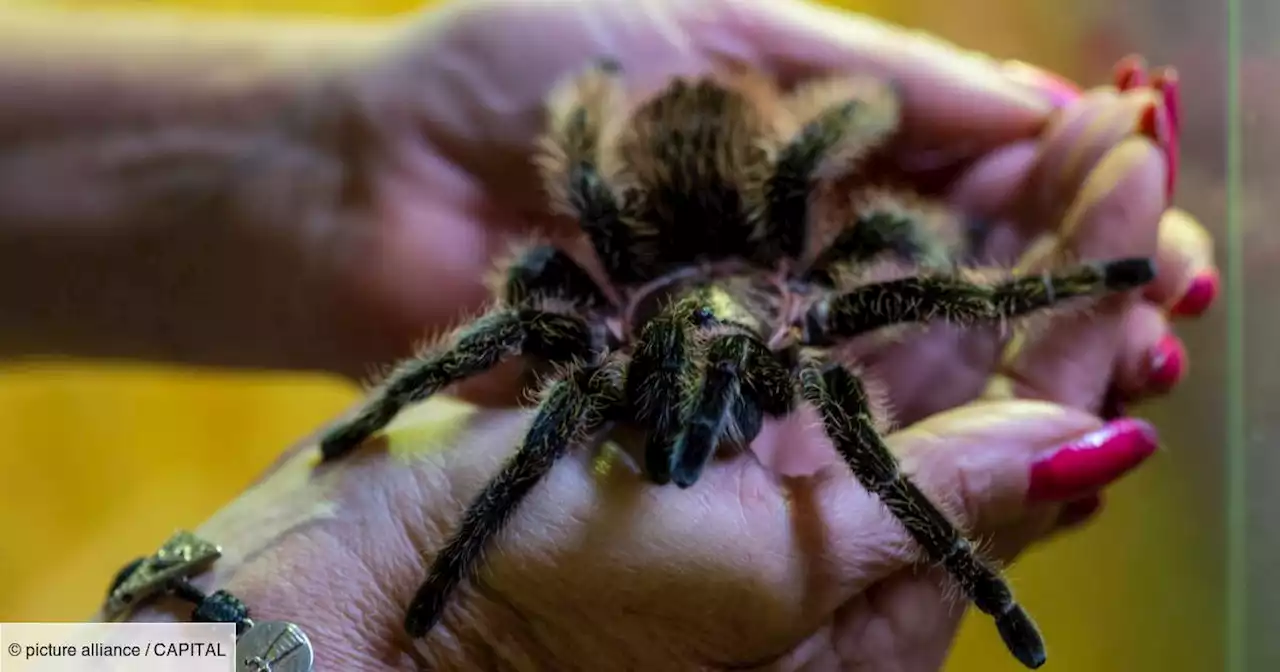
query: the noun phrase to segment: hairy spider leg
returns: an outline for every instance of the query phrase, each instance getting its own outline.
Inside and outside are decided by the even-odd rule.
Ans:
[[[550,387],[519,449],[474,499],[465,511],[460,525],[433,561],[425,581],[418,589],[408,608],[405,627],[410,637],[421,637],[436,624],[449,597],[462,580],[472,578],[490,543],[503,529],[519,505],[552,468],[572,447],[617,419],[626,406],[624,393],[625,359],[617,354],[606,357],[600,364],[574,366],[557,382]]]
[[[998,571],[979,558],[972,545],[950,521],[900,469],[898,462],[875,429],[865,388],[857,375],[842,366],[832,363],[807,362],[799,368],[799,383],[803,396],[819,410],[827,433],[837,450],[861,485],[880,500],[921,548],[928,560],[945,568],[979,610],[994,617],[1001,636],[1011,653],[1027,667],[1034,669],[1044,664],[1046,657],[1044,642],[1032,619],[1015,600],[1011,590]]]
[[[543,140],[544,151],[539,161],[542,177],[555,207],[563,213],[573,217],[590,242],[609,278],[621,284],[631,284],[650,279],[651,271],[645,261],[651,255],[642,253],[650,243],[637,227],[628,226],[618,197],[599,171],[600,137],[609,115],[621,113],[617,106],[622,96],[621,67],[615,60],[601,59],[554,91],[548,103],[551,130]]]
[[[679,431],[683,413],[698,370],[698,331],[714,323],[714,314],[693,297],[684,297],[664,304],[660,311],[644,325],[635,345],[627,378],[627,393],[637,425],[647,430],[645,449],[645,469],[651,482],[664,486],[670,479],[670,447]]]
[[[787,369],[756,333],[741,325],[726,322],[711,339],[706,347],[705,362],[700,371],[698,387],[682,423],[682,431],[671,446],[669,460],[672,482],[684,489],[696,483],[721,441],[729,437],[746,446],[758,436],[765,416],[778,417],[786,415],[793,408],[794,392]]]
[[[1155,265],[1149,258],[1127,258],[1108,261],[1086,263],[1034,276],[1018,277],[991,285],[975,283],[953,276],[919,276],[871,284],[819,300],[810,308],[806,317],[806,345],[827,345],[837,339],[851,338],[883,327],[908,323],[921,323],[941,319],[962,325],[1020,317],[1070,299],[1131,290],[1145,285],[1155,277]]]
[[[871,210],[859,213],[852,225],[845,228],[823,250],[809,266],[802,277],[805,281],[834,289],[837,284],[837,276],[841,268],[854,268],[874,262],[887,253],[901,261],[933,270],[953,268],[953,261],[945,244],[908,211],[896,212],[880,210]]]
[[[508,269],[503,304],[456,331],[444,347],[437,347],[398,366],[356,415],[331,429],[320,441],[322,457],[325,461],[341,458],[388,424],[407,406],[423,400],[450,385],[489,370],[510,357],[525,355],[556,364],[589,357],[601,347],[592,323],[578,315],[577,310],[606,305],[608,301],[584,269],[563,252],[551,246],[535,246],[525,251]]]
[[[756,255],[769,259],[798,258],[804,253],[810,231],[810,200],[815,184],[824,177],[833,177],[883,142],[899,125],[899,100],[893,86],[882,82],[873,93],[862,79],[833,79],[818,81],[796,91],[787,102],[803,123],[802,127],[780,150],[774,160],[772,174],[765,184],[763,229]]]

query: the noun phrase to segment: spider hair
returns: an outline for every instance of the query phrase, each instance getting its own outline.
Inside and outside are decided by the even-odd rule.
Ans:
[[[835,347],[871,332],[942,321],[968,326],[1023,320],[1064,303],[1129,292],[1152,281],[1156,269],[1148,258],[1083,261],[1034,275],[973,273],[958,265],[956,247],[937,228],[939,207],[912,195],[867,190],[842,221],[823,220],[814,195],[837,179],[855,175],[898,129],[901,101],[894,84],[866,77],[823,77],[786,93],[768,78],[750,72],[677,79],[644,100],[628,100],[618,63],[603,61],[559,85],[548,100],[548,128],[537,163],[553,209],[576,219],[609,280],[609,293],[567,254],[548,244],[528,246],[506,268],[494,307],[437,347],[397,367],[356,416],[334,428],[320,441],[324,459],[338,459],[388,424],[401,409],[515,356],[537,360],[557,371],[521,446],[469,506],[453,536],[437,554],[405,620],[409,634],[421,637],[438,622],[455,587],[474,576],[484,554],[520,504],[568,450],[620,423],[645,431],[644,472],[653,483],[692,487],[721,443],[750,444],[767,419],[782,418],[811,403],[851,474],[901,523],[926,560],[945,567],[970,603],[991,617],[1011,654],[1033,669],[1047,660],[1042,636],[995,566],[983,559],[956,525],[904,474],[883,440],[872,393],[853,367],[832,356]],[[865,270],[887,259],[915,268],[911,276],[869,281]]]

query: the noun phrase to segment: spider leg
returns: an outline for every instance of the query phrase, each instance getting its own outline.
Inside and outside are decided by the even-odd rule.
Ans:
[[[992,285],[980,284],[952,276],[919,276],[871,284],[819,300],[809,310],[805,318],[806,344],[825,345],[839,339],[851,338],[883,327],[907,323],[921,323],[942,319],[962,325],[1020,317],[1070,299],[1132,290],[1148,283],[1155,277],[1155,266],[1149,258],[1128,258],[1083,264],[1034,276],[1018,277]]]
[[[900,101],[896,89],[891,83],[865,78],[834,78],[813,82],[801,87],[785,102],[802,127],[777,154],[772,174],[765,186],[765,215],[761,241],[762,253],[772,259],[780,255],[797,259],[804,251],[808,234],[810,197],[815,181],[838,178],[868,152],[879,145],[899,127]]]
[[[803,279],[829,287],[836,287],[835,275],[840,267],[856,267],[870,263],[888,253],[902,261],[931,269],[944,269],[952,266],[951,255],[944,242],[925,227],[917,216],[906,210],[877,209],[861,212],[851,226],[844,228],[809,266]]]
[[[750,443],[759,433],[765,416],[779,417],[787,414],[793,406],[794,394],[787,369],[762,340],[748,329],[728,323],[722,327],[723,333],[714,336],[708,344],[698,389],[683,419],[682,430],[671,446],[669,461],[672,481],[682,488],[690,487],[698,480],[717,447],[724,438],[731,436],[745,445]]]
[[[529,247],[522,251],[508,268],[503,280],[502,295],[507,305],[534,305],[541,299],[554,299],[574,304],[587,311],[607,308],[610,304],[609,299],[586,270],[581,267],[571,256],[553,245],[543,244]]]
[[[965,593],[979,610],[994,617],[1002,638],[1013,655],[1026,666],[1033,669],[1042,666],[1046,659],[1045,647],[1039,631],[1027,613],[1015,600],[1011,590],[998,571],[977,556],[971,544],[949,520],[900,469],[898,463],[873,425],[865,389],[856,375],[840,365],[808,362],[799,369],[799,382],[804,398],[819,409],[826,429],[836,448],[862,486],[879,498],[923,550],[928,560],[944,567],[958,582]]]
[[[600,348],[594,324],[578,315],[578,307],[589,309],[606,305],[608,301],[586,272],[566,254],[548,245],[528,248],[507,270],[504,304],[456,331],[449,346],[434,349],[397,367],[357,415],[329,431],[319,443],[324,461],[340,458],[391,422],[404,407],[425,399],[451,384],[487,371],[508,358],[526,354],[552,363],[588,357]]]
[[[521,446],[498,473],[471,502],[458,528],[433,561],[425,581],[418,589],[408,608],[404,627],[412,637],[421,637],[437,623],[447,600],[462,580],[471,578],[489,544],[502,530],[522,501],[574,444],[600,429],[615,418],[624,407],[623,379],[625,374],[625,360],[614,355],[598,365],[576,366],[550,388],[533,421]]]
[[[622,113],[621,67],[613,60],[601,60],[583,72],[559,85],[548,99],[549,131],[542,141],[542,153],[536,162],[555,210],[575,219],[590,241],[609,277],[623,284],[644,280],[635,252],[643,248],[638,231],[627,225],[619,199],[602,174],[600,167],[600,141],[605,125]]]
[[[677,433],[690,389],[690,382],[697,374],[697,331],[715,322],[712,313],[694,300],[687,298],[666,304],[659,313],[645,324],[636,343],[627,378],[627,397],[631,403],[637,425],[648,429],[645,450],[645,468],[651,481],[660,485],[670,481],[670,447]]]

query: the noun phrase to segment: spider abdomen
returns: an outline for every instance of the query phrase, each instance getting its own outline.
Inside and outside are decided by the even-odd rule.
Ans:
[[[742,93],[707,79],[690,82],[679,80],[635,111],[630,129],[619,139],[616,150],[628,200],[628,216],[652,234],[655,258],[654,272],[660,274],[687,263],[750,257],[753,252],[753,228],[761,212],[760,192],[771,160],[764,142],[768,128],[763,118]]]

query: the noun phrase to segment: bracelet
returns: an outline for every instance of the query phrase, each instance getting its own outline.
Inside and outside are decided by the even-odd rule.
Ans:
[[[249,611],[243,602],[227,591],[220,590],[207,594],[191,584],[190,578],[208,569],[221,555],[221,548],[187,531],[178,531],[152,555],[134,560],[122,568],[113,579],[103,611],[107,621],[118,621],[143,604],[163,595],[172,596],[195,605],[191,617],[192,622],[215,623],[234,623],[236,627],[237,672],[310,672],[313,666],[314,650],[308,637],[298,625],[284,621],[265,621],[257,624],[249,618]]]

